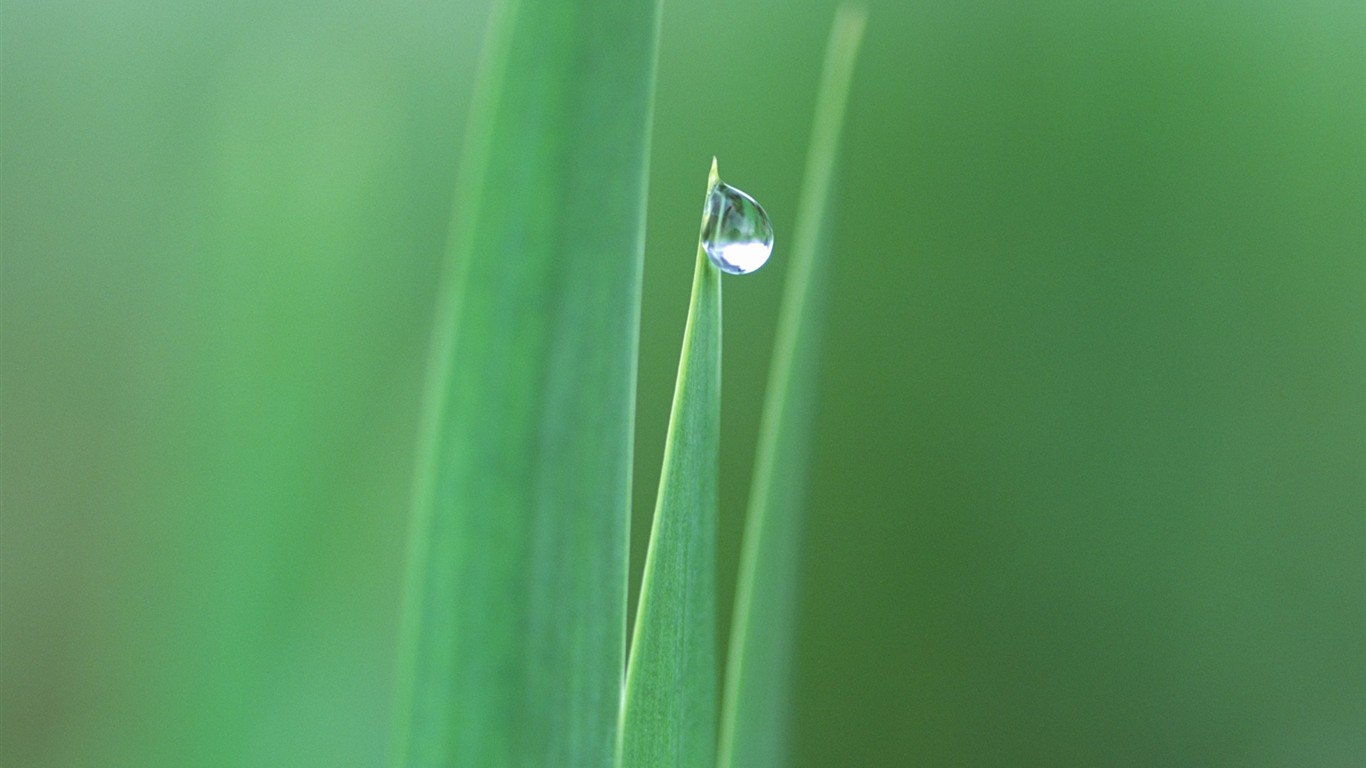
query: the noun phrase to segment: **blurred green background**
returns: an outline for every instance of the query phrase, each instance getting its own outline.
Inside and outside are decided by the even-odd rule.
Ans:
[[[876,1],[850,106],[814,467],[799,655],[796,752],[799,766],[1343,766],[1366,765],[1366,4],[1343,2],[907,2]],[[387,738],[417,397],[469,96],[488,11],[487,2],[2,0],[0,59],[0,764],[7,766],[379,766]],[[779,243],[767,270],[728,283],[720,560],[726,616],[762,391],[831,2],[665,2],[654,136],[639,405],[634,567],[640,569],[681,335],[707,163],[717,153],[725,177],[767,205]]]

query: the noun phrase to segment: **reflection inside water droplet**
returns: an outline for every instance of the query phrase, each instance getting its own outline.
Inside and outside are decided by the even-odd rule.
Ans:
[[[704,217],[702,241],[710,261],[719,269],[729,274],[744,274],[752,272],[763,266],[769,258],[773,243],[773,231],[771,223],[763,208],[751,197],[740,190],[718,181],[708,196]]]

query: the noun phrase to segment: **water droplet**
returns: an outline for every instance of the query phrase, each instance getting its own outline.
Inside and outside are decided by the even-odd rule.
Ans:
[[[753,198],[741,191],[718,180],[708,196],[704,214],[702,241],[710,261],[719,269],[730,274],[744,274],[752,272],[763,266],[769,258],[773,243],[773,229],[769,218],[763,209]]]

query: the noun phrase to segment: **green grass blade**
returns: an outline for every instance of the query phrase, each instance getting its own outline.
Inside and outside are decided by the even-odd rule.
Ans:
[[[782,306],[761,428],[738,579],[724,696],[718,765],[722,768],[775,768],[787,764],[792,639],[794,631],[802,500],[812,417],[820,318],[828,260],[821,251],[828,236],[830,195],[846,101],[866,18],[864,10],[841,7],[833,25],[822,78],[793,239],[792,260]]]
[[[456,214],[457,227],[440,301],[419,461],[396,710],[394,766],[607,766],[614,760],[624,666],[627,533],[648,146],[659,18],[658,0],[509,0],[497,8],[473,114]]]
[[[711,768],[715,758],[717,705],[717,657],[715,579],[721,347],[721,277],[699,242],[693,287],[667,437],[656,507],[643,578],[627,676],[621,739],[623,768]],[[718,182],[716,164],[713,160],[707,194]]]

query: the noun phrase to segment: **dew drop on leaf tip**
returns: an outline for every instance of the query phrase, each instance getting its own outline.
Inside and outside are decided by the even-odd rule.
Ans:
[[[755,271],[766,263],[771,253],[773,242],[773,229],[769,217],[759,203],[745,193],[718,180],[708,195],[704,215],[702,242],[709,259],[718,269],[729,274],[747,274]]]

